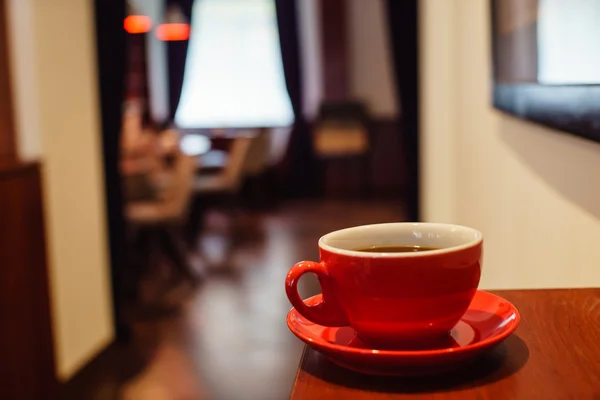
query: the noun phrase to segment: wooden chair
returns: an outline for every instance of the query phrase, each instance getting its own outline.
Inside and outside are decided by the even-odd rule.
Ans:
[[[194,201],[190,218],[189,238],[194,241],[199,232],[206,210],[210,208],[217,208],[226,209],[230,215],[235,216],[237,209],[240,191],[245,173],[245,169],[252,143],[256,136],[253,134],[241,134],[240,136],[233,139],[225,166],[219,171],[208,174],[203,174],[201,166],[193,182]]]
[[[141,269],[151,264],[151,255],[152,249],[157,248],[167,259],[176,274],[192,282],[196,282],[198,277],[192,270],[188,262],[186,249],[182,241],[183,227],[188,218],[192,191],[192,185],[195,169],[195,159],[177,152],[172,170],[166,175],[169,179],[164,190],[153,200],[129,202],[126,206],[125,215],[131,229],[133,245],[140,254]],[[141,275],[140,270],[137,275]]]
[[[366,108],[362,103],[349,101],[337,103],[325,103],[321,105],[312,136],[314,153],[324,169],[329,165],[336,164],[343,167],[346,176],[356,164],[359,168],[360,186],[359,190],[364,194],[368,192],[370,177],[370,154],[371,144],[370,119]],[[325,171],[320,175],[325,176]]]
[[[244,168],[253,138],[252,136],[243,136],[234,139],[225,165],[223,169],[217,173],[206,175],[202,174],[201,166],[199,173],[194,179],[193,188],[194,192],[199,195],[224,194],[234,194],[238,192],[242,183]]]
[[[126,212],[127,219],[133,224],[137,226],[168,225],[175,225],[179,224],[187,219],[192,192],[192,187],[195,170],[195,161],[193,157],[187,156],[179,153],[176,158],[174,165],[174,170],[167,175],[170,180],[167,184],[168,188],[162,193],[157,196],[157,200],[151,201],[146,201],[132,202],[127,205]]]

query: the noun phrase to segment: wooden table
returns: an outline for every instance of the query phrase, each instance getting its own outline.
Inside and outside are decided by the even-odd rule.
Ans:
[[[428,399],[504,399],[544,400],[557,399],[600,399],[600,289],[562,289],[558,290],[516,290],[495,292],[513,303],[520,311],[522,319],[517,331],[502,344],[469,366],[443,375],[414,378],[365,376],[337,367],[316,351],[307,347],[303,353],[290,399],[401,399],[405,398]]]

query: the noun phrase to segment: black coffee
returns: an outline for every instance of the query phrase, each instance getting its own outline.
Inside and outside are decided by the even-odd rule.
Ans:
[[[371,246],[371,247],[355,249],[355,251],[367,252],[382,253],[390,253],[413,252],[418,252],[436,250],[440,249],[435,247],[421,246],[417,246],[400,245],[396,246]]]

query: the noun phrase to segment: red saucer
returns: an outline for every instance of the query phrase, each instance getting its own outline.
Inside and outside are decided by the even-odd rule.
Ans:
[[[379,375],[416,375],[441,372],[455,368],[475,358],[504,340],[516,329],[520,319],[518,311],[511,303],[496,295],[478,290],[469,308],[461,320],[452,330],[448,337],[424,348],[395,350],[374,349],[360,341],[351,327],[326,327],[312,323],[302,316],[293,307],[287,315],[287,326],[297,337],[328,357],[333,362],[346,368],[363,373]],[[321,301],[321,294],[305,300],[308,305],[315,305]]]

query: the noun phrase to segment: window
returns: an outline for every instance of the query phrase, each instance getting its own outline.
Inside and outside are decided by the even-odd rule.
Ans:
[[[280,50],[274,0],[197,0],[194,6],[193,19],[182,94],[175,120],[178,125],[185,128],[240,127],[274,127],[292,125],[294,118],[290,100],[286,89]]]

